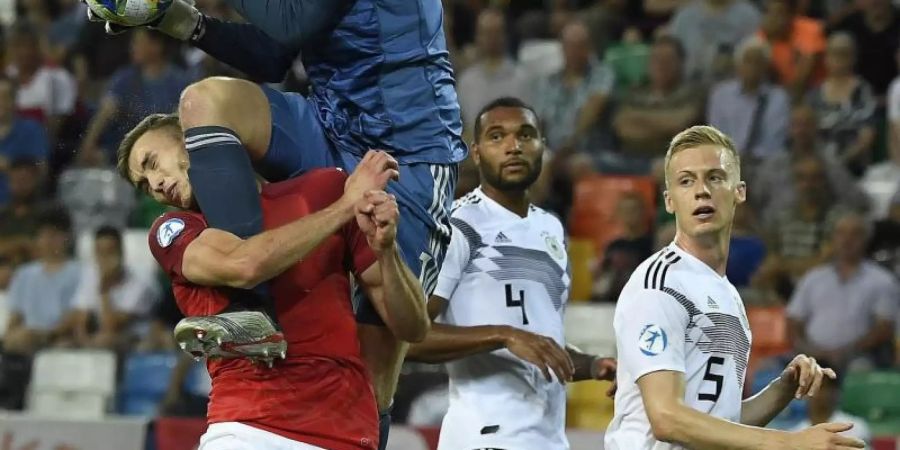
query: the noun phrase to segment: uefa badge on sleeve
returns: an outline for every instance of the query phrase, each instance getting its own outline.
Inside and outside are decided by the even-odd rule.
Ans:
[[[641,352],[648,356],[655,356],[664,351],[668,345],[666,332],[659,326],[653,324],[649,324],[644,326],[640,334],[638,346]]]
[[[162,224],[160,226],[157,231],[157,241],[162,248],[168,247],[174,240],[185,228],[185,223],[180,219],[174,218],[168,220]]]

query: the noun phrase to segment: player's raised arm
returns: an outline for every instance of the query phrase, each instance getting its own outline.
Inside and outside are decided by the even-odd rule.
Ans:
[[[301,259],[353,217],[355,204],[365,191],[384,187],[388,180],[397,176],[397,164],[391,157],[382,152],[369,152],[347,181],[344,194],[334,203],[327,208],[288,224],[262,233],[245,240],[225,231],[207,228],[185,247],[181,270],[186,279],[199,285],[250,288],[281,273]]]
[[[743,401],[741,413],[741,423],[756,426],[765,426],[787,406],[793,398],[799,400],[816,395],[820,389],[825,377],[836,380],[836,373],[830,368],[822,368],[815,359],[802,354],[796,356],[785,368],[780,376],[771,382],[764,389],[754,396]]]

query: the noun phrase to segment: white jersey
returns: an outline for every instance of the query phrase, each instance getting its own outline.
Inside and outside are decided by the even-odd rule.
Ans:
[[[734,422],[740,422],[743,389],[751,345],[751,333],[742,300],[733,285],[707,265],[678,247],[673,243],[644,261],[634,272],[618,298],[614,319],[618,357],[617,384],[614,417],[605,435],[605,450],[659,450],[680,449],[684,447],[658,441],[654,438],[636,381],[648,373],[664,370],[683,372],[685,379],[685,404],[701,412]]]
[[[460,326],[507,325],[550,337],[564,347],[563,315],[570,284],[563,228],[556,216],[530,205],[527,217],[523,218],[506,209],[488,197],[478,188],[457,201],[451,215],[452,237],[434,294],[450,301],[448,306],[437,322]],[[569,448],[565,433],[565,387],[556,381],[548,382],[537,367],[504,349],[456,360],[447,364],[450,382],[449,407],[442,424],[439,450],[470,450],[484,448],[527,450],[555,450]]]

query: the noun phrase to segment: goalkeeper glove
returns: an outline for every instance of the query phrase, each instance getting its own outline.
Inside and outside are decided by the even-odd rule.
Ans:
[[[172,4],[165,11],[162,16],[149,23],[141,25],[161,32],[181,41],[196,41],[201,37],[205,28],[204,16],[193,6],[192,0],[173,0]],[[88,7],[87,12],[89,20],[95,22],[105,22],[105,29],[107,34],[116,35],[128,30],[131,26],[123,25],[101,18]]]

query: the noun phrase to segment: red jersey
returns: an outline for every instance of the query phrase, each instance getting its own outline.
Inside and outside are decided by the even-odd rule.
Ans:
[[[349,273],[362,274],[376,259],[354,219],[324,241],[301,261],[270,282],[270,291],[275,300],[276,315],[288,343],[287,359],[276,362],[273,369],[241,359],[215,360],[207,363],[212,383],[207,422],[241,422],[298,441],[333,450],[375,449],[378,441],[378,418],[373,389],[366,368],[361,359],[355,319],[351,304]],[[156,221],[150,231],[149,242],[153,255],[171,279],[178,307],[187,316],[209,315],[222,312],[229,304],[225,289],[198,286],[185,279],[181,268],[184,250],[207,226],[203,216],[195,212],[183,211],[165,214]],[[264,185],[261,194],[265,230],[275,228],[327,207],[342,195],[346,175],[337,169],[321,169],[284,182]]]

